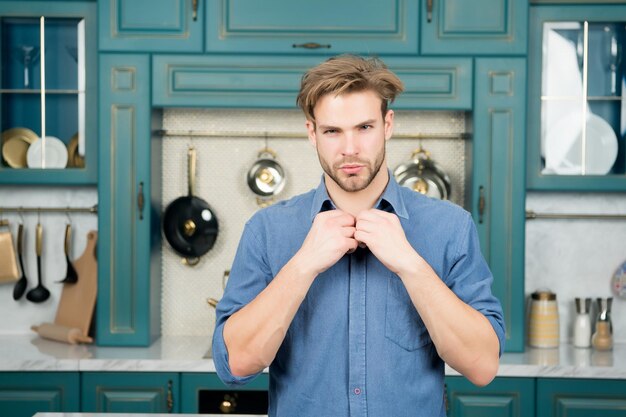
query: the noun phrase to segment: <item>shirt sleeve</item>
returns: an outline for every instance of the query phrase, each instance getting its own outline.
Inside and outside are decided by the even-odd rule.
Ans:
[[[448,276],[447,283],[450,288],[460,299],[485,316],[491,324],[498,338],[500,347],[499,354],[502,355],[505,341],[505,331],[503,313],[500,301],[493,295],[491,288],[493,281],[493,276],[481,251],[478,236],[475,225],[470,214],[466,213],[459,237],[455,259]]]
[[[232,386],[246,384],[261,373],[241,377],[233,375],[230,368],[228,353],[223,336],[224,326],[229,317],[238,311],[254,299],[268,284],[272,276],[266,260],[266,254],[265,247],[254,231],[253,218],[245,226],[235,257],[223,296],[216,308],[216,324],[212,344],[212,354],[217,373],[221,380],[227,385]]]

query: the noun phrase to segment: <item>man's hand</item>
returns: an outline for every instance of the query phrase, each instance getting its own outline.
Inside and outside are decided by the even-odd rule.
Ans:
[[[398,218],[395,214],[376,209],[369,209],[358,214],[356,218],[356,231],[354,235],[355,239],[360,243],[364,243],[378,259],[390,270],[399,275],[403,272],[410,270],[419,256],[407,240],[404,231]]]
[[[355,219],[352,215],[337,209],[323,212],[316,215],[312,226],[298,254],[302,258],[304,262],[315,274],[319,274],[332,266],[347,253],[355,250],[358,244],[357,240],[354,238],[355,230]]]

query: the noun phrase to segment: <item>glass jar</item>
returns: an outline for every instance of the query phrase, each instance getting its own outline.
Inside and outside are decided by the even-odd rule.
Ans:
[[[559,346],[559,318],[556,294],[548,290],[541,290],[532,293],[531,298],[529,318],[529,345],[533,347],[544,348],[554,348]]]

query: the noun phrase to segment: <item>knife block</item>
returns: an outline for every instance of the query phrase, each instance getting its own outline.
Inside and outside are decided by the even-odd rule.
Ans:
[[[78,281],[74,283],[64,283],[55,318],[53,323],[44,323],[39,326],[34,326],[31,328],[42,337],[74,344],[80,342],[89,343],[93,340],[89,336],[89,331],[95,307],[97,292],[97,263],[95,254],[97,239],[97,231],[89,231],[87,237],[87,244],[84,252],[73,264],[78,276]]]

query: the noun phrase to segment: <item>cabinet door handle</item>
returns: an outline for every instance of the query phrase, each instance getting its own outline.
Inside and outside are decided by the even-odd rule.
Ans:
[[[167,400],[167,411],[168,413],[172,413],[174,404],[172,388],[173,383],[172,380],[168,380]]]
[[[137,205],[139,212],[139,219],[143,221],[143,213],[145,202],[143,187],[143,182],[139,182],[139,187],[137,199]]]
[[[314,42],[307,42],[309,43],[296,44],[292,44],[292,48],[316,49],[320,49],[324,48],[329,49],[331,48],[331,44],[321,44]]]
[[[479,188],[478,212],[479,214],[479,224],[483,224],[483,218],[485,210],[486,203],[485,200],[484,191],[484,187],[481,185]]]
[[[432,20],[433,1],[434,0],[427,0],[426,4],[427,10],[427,21],[429,24]]]
[[[198,2],[198,0],[192,0],[192,17],[193,21],[197,21]]]
[[[447,384],[444,383],[444,393],[443,391],[444,399],[444,404],[446,415],[448,414],[449,410],[449,401],[447,389]]]

